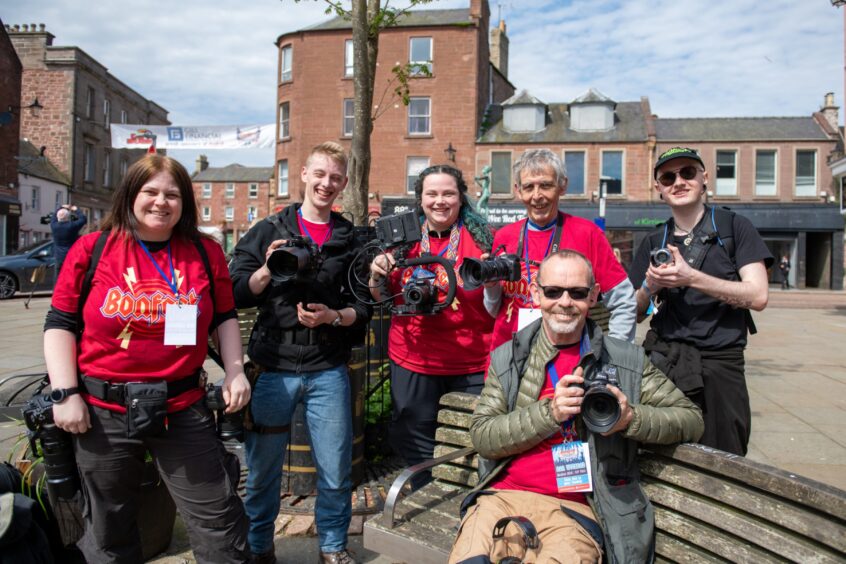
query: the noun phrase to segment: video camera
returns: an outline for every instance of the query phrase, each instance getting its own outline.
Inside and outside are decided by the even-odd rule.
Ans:
[[[242,410],[232,413],[225,413],[226,405],[224,400],[222,387],[211,384],[207,384],[205,398],[207,407],[211,410],[215,412],[216,420],[216,429],[218,438],[223,441],[234,439],[240,442],[244,442],[244,411]]]
[[[322,263],[322,259],[319,248],[314,242],[307,238],[296,236],[290,239],[282,246],[273,251],[267,261],[267,265],[271,273],[271,282],[276,285],[292,280],[305,281],[313,280]]]
[[[58,499],[72,499],[79,488],[79,478],[74,453],[71,435],[55,425],[53,417],[53,402],[48,394],[42,394],[40,388],[22,409],[31,451],[42,455],[44,464],[48,491]],[[36,439],[40,444],[41,449],[37,448]]]
[[[605,386],[609,384],[619,386],[616,375],[604,369],[595,372],[591,378],[586,377],[583,386],[585,390],[581,411],[583,420],[587,428],[594,433],[605,433],[615,426],[621,416],[621,411],[617,397]]]

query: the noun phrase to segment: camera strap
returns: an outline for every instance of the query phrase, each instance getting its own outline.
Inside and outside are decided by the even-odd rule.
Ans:
[[[559,212],[557,216],[555,230],[551,239],[551,244],[548,253],[553,254],[558,252],[564,224],[564,214]],[[524,257],[524,241],[530,220],[527,217],[524,229],[520,230],[520,233],[518,241],[517,256]]]

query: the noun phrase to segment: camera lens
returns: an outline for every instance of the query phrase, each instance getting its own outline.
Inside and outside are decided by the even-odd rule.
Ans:
[[[298,272],[305,270],[309,266],[311,257],[308,249],[293,246],[291,247],[282,247],[275,250],[268,259],[267,264],[270,271],[272,281],[277,283],[287,281],[297,276]]]
[[[670,264],[674,262],[673,256],[669,249],[665,248],[661,248],[654,250],[650,253],[650,257],[653,265],[657,267],[664,264]]]
[[[583,420],[588,429],[596,433],[604,433],[611,429],[619,420],[621,416],[620,406],[616,397],[611,391],[606,388],[604,382],[598,382],[589,387],[585,393],[582,405],[582,414]]]
[[[459,274],[464,282],[464,288],[468,290],[475,290],[487,282],[492,282],[504,280],[511,281],[520,280],[520,270],[519,259],[514,255],[503,255],[495,258],[483,261],[478,259],[465,258],[459,270]]]
[[[56,496],[62,499],[72,499],[78,489],[77,480],[77,472],[71,436],[52,424],[45,424],[41,432],[41,447],[45,468],[46,480],[49,488]]]
[[[431,302],[432,300],[432,296],[431,287],[427,284],[416,284],[407,286],[404,292],[404,299],[407,304],[417,306],[422,306]]]

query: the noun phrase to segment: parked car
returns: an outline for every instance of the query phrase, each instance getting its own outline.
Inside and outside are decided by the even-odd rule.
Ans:
[[[42,241],[20,250],[14,254],[0,257],[0,299],[7,299],[12,297],[16,292],[47,291],[53,290],[55,274],[55,260],[52,241]],[[33,276],[34,272],[41,267],[43,275]],[[36,279],[35,284],[32,279]]]

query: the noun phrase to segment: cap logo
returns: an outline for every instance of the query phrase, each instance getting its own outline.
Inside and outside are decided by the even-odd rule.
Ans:
[[[698,155],[697,151],[693,149],[680,147],[675,147],[666,151],[659,156],[659,160],[679,153],[684,153],[688,154],[692,153]]]

